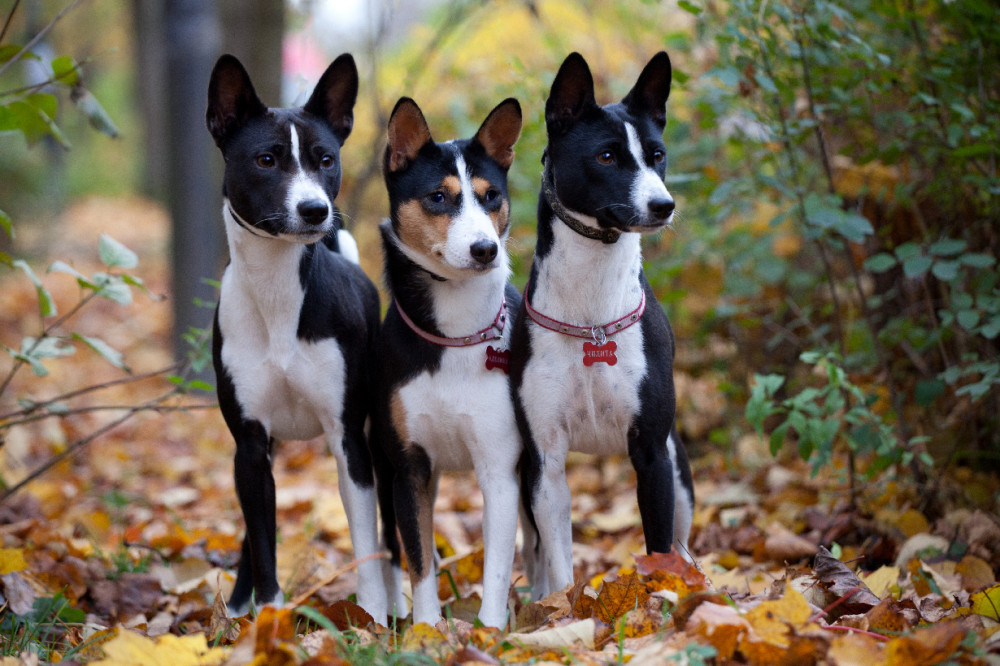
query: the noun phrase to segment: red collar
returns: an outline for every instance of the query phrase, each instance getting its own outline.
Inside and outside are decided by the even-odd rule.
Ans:
[[[498,312],[491,325],[477,332],[467,336],[449,338],[430,333],[418,327],[404,311],[398,302],[394,300],[396,309],[405,323],[421,338],[438,346],[451,347],[466,347],[501,338],[504,330],[507,318],[507,307],[505,298],[503,298]]]
[[[646,304],[645,290],[642,288],[640,303],[635,309],[622,317],[606,324],[600,325],[579,325],[566,323],[550,318],[536,310],[530,303],[528,299],[528,285],[526,285],[524,295],[524,304],[528,315],[536,323],[544,328],[569,336],[589,340],[593,340],[599,344],[603,344],[606,338],[622,331],[638,322],[642,317]]]

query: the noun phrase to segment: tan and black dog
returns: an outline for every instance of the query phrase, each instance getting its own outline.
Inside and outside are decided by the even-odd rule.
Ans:
[[[381,442],[394,474],[394,504],[413,589],[413,621],[433,623],[440,619],[432,519],[439,474],[451,470],[474,470],[484,496],[483,538],[485,543],[484,592],[479,618],[485,625],[504,627],[507,621],[507,603],[515,545],[518,499],[517,461],[522,450],[510,398],[507,372],[508,314],[516,311],[520,297],[508,283],[510,271],[505,245],[511,221],[506,179],[522,123],[520,106],[514,98],[503,101],[488,116],[473,138],[435,143],[421,111],[412,99],[402,98],[389,119],[384,169],[391,214],[381,227],[385,258],[385,275],[393,299],[383,323],[379,347],[380,378],[379,415],[372,437]]]

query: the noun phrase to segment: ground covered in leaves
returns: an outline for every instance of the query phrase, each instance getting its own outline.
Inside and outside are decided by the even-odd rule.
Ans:
[[[265,609],[255,617],[229,618],[219,593],[231,589],[242,527],[232,479],[232,442],[210,396],[184,396],[137,414],[0,503],[0,638],[5,664],[53,661],[111,664],[239,664],[439,663],[634,663],[869,664],[1000,663],[1000,584],[1000,522],[996,517],[997,478],[967,469],[952,470],[936,484],[932,510],[904,480],[883,477],[860,488],[852,506],[842,460],[814,478],[799,460],[772,457],[755,436],[735,436],[730,446],[708,445],[706,433],[729,415],[721,406],[716,381],[686,365],[682,354],[678,375],[682,425],[692,445],[698,504],[691,543],[695,567],[676,556],[645,556],[635,501],[634,476],[626,459],[572,458],[569,474],[573,494],[576,585],[530,604],[520,571],[510,596],[510,627],[502,632],[475,625],[482,571],[481,496],[471,475],[444,478],[434,520],[444,570],[439,586],[448,619],[434,627],[400,621],[390,628],[378,625],[350,600],[355,580],[346,520],[336,489],[336,466],[318,441],[284,443],[276,457],[280,580],[289,600],[286,609]],[[70,208],[46,253],[33,262],[39,274],[56,257],[86,273],[97,269],[96,238],[105,231],[140,254],[139,273],[154,294],[165,293],[165,219],[144,202],[92,199]],[[61,409],[89,409],[4,429],[0,476],[9,488],[62,450],[124,413],[102,407],[140,404],[170,388],[163,375],[69,398]],[[103,301],[81,312],[71,325],[83,335],[98,335],[123,352],[134,376],[168,366],[168,304],[138,293],[128,309]],[[100,356],[82,348],[72,356],[53,360],[44,379],[22,370],[2,397],[2,419],[20,408],[15,399],[38,401],[123,376]],[[13,348],[37,326],[34,289],[20,274],[0,276],[0,337]],[[79,298],[76,282],[65,274],[42,277],[64,312]],[[749,432],[749,425],[733,423],[730,432]]]

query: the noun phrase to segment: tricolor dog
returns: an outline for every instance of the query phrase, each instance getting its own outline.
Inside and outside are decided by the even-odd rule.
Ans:
[[[379,417],[373,423],[393,468],[396,515],[413,588],[413,622],[435,623],[441,616],[435,567],[433,507],[441,471],[474,469],[484,497],[483,537],[485,542],[484,589],[479,619],[488,626],[505,627],[517,521],[518,492],[517,465],[521,447],[510,397],[507,370],[510,327],[507,315],[519,306],[519,295],[507,282],[510,272],[505,244],[510,224],[507,176],[521,128],[521,108],[515,99],[505,100],[491,112],[473,138],[435,143],[422,113],[413,99],[401,98],[390,116],[383,168],[390,202],[390,218],[382,224],[386,279],[393,298],[383,323],[379,348],[380,362]]]
[[[352,56],[344,54],[330,64],[304,107],[291,109],[266,108],[259,99],[246,72],[237,59],[226,54],[217,61],[209,85],[207,125],[225,160],[223,215],[231,260],[224,272],[214,326],[213,355],[220,409],[235,440],[235,483],[246,526],[237,578],[230,603],[236,613],[245,612],[251,600],[258,606],[284,602],[276,573],[275,488],[271,465],[275,441],[323,436],[338,464],[339,491],[347,514],[356,559],[379,552],[376,493],[365,429],[373,398],[374,345],[379,327],[379,300],[377,290],[357,264],[343,256],[341,242],[357,252],[349,235],[342,231],[334,200],[341,182],[340,147],[351,132],[359,77]],[[385,622],[387,605],[382,563],[374,558],[358,566],[358,602],[379,622]]]
[[[665,151],[662,136],[672,71],[667,53],[660,52],[646,65],[633,88],[620,103],[600,107],[595,100],[593,79],[585,59],[575,52],[565,59],[553,83],[545,111],[548,141],[538,213],[537,243],[528,285],[516,319],[511,346],[511,384],[524,450],[521,466],[521,492],[525,514],[525,565],[537,599],[573,583],[570,495],[564,472],[569,450],[595,454],[628,453],[637,475],[638,503],[648,552],[667,552],[674,546],[686,557],[693,502],[691,476],[685,450],[673,430],[675,399],[672,372],[674,349],[672,330],[642,270],[640,236],[666,228],[673,219],[674,201],[664,185]]]

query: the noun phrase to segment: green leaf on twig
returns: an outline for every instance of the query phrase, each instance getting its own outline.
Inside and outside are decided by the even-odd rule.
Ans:
[[[138,259],[137,255],[123,244],[116,240],[106,234],[101,234],[99,241],[99,252],[102,262],[106,265],[113,268],[135,268],[138,264]]]
[[[73,338],[82,342],[99,354],[114,366],[121,369],[130,374],[131,370],[124,361],[123,354],[109,345],[104,341],[98,338],[85,336],[74,333]]]
[[[39,304],[39,310],[42,317],[49,317],[57,314],[57,309],[51,294],[45,287],[29,265],[23,260],[14,260],[12,265],[22,270],[28,277],[35,286]]]

